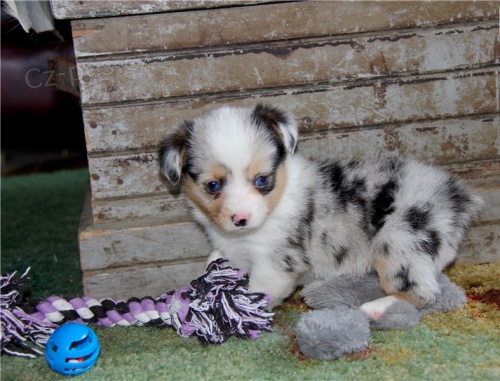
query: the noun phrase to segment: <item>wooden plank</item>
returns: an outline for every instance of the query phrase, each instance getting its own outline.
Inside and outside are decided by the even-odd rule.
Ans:
[[[102,1],[91,0],[89,1],[64,0],[50,0],[53,14],[55,18],[62,19],[72,19],[127,15],[148,14],[152,13],[219,7],[235,5],[255,4],[263,1],[251,0],[153,0],[124,0]]]
[[[497,155],[497,157],[490,160],[483,160],[468,162],[460,162],[443,165],[443,168],[455,176],[471,184],[471,186],[478,188],[485,187],[489,187],[492,182],[495,183],[500,179],[500,161]]]
[[[100,200],[95,200],[92,202],[94,223],[98,225],[111,222],[130,221],[139,221],[143,219],[154,219],[168,221],[174,219],[187,221],[190,219],[184,192],[173,196],[170,192],[148,197],[123,198]]]
[[[298,150],[306,156],[317,159],[370,157],[375,159],[388,156],[396,156],[413,157],[427,162],[442,163],[460,162],[498,157],[500,153],[500,116],[496,115],[492,118],[466,118],[417,122],[407,124],[385,125],[370,129],[349,129],[320,131],[303,135]]]
[[[93,204],[93,221],[97,224],[106,222],[148,220],[157,219],[167,221],[189,221],[190,217],[188,211],[184,193],[173,193],[169,192],[154,196],[146,197],[124,198],[101,200],[94,200]]]
[[[124,268],[103,270],[98,272],[84,272],[83,277],[83,286],[85,295],[91,295],[97,298],[112,298],[116,299],[120,298],[141,297],[147,296],[158,297],[168,291],[177,289],[181,287],[189,285],[190,282],[203,274],[205,267],[205,260],[201,261],[171,265],[160,265],[156,264],[151,267],[130,267]]]
[[[84,108],[85,131],[87,136],[87,149],[89,153],[137,149],[154,149],[167,132],[184,119],[190,120],[225,104],[237,107],[254,107],[257,101],[267,102],[283,108],[294,114],[300,126],[302,132],[390,123],[409,122],[415,120],[445,118],[498,112],[497,99],[497,81],[498,75],[496,71],[467,71],[460,74],[418,76],[402,79],[383,79],[372,81],[364,81],[354,86],[314,86],[303,88],[292,88],[285,90],[261,91],[243,95],[213,97],[205,96],[167,102],[125,105],[112,107]]]
[[[110,297],[115,298],[123,298],[149,296],[157,297],[168,291],[187,285],[203,273],[205,264],[205,259],[194,262],[172,264],[164,263],[152,263],[148,265],[125,267],[88,272],[84,272],[83,279],[84,291],[85,295],[92,295],[98,298]],[[475,226],[469,230],[458,254],[457,263],[471,263],[494,262],[500,261],[500,226],[497,222],[489,225]]]
[[[310,2],[264,4],[257,7],[212,9],[189,12],[178,12],[129,17],[78,20],[72,23],[76,56],[80,58],[87,56],[159,51],[248,43],[263,42],[349,34],[394,29],[435,26],[452,23],[498,19],[498,6],[493,2],[434,2],[408,1],[403,5],[399,2],[374,2],[316,1]],[[167,6],[177,6],[176,2],[169,1],[161,4]],[[70,6],[57,4],[63,10],[68,12]],[[93,7],[92,12],[99,12]],[[186,2],[192,4],[197,2]]]
[[[326,38],[269,44],[249,45],[213,50],[180,51],[161,54],[145,53],[141,55],[115,59],[77,61],[83,104],[97,104],[160,99],[190,95],[248,91],[254,89],[305,85],[313,83],[333,83],[394,75],[422,73],[475,68],[494,64],[497,58],[496,40],[498,36],[498,26],[496,21],[476,25],[454,26],[450,29],[429,29],[409,31],[392,31],[377,35],[336,39]]]
[[[476,188],[476,190],[484,200],[485,206],[480,215],[479,218],[480,225],[484,225],[496,223],[500,224],[500,178],[496,179],[496,184],[492,183],[484,187]]]
[[[82,270],[89,270],[147,264],[153,262],[160,262],[187,259],[197,259],[208,255],[210,251],[207,240],[199,227],[192,222],[178,222],[148,226],[123,227],[119,224],[109,225],[104,228],[97,226],[90,227],[81,231],[79,237],[81,266]]]
[[[495,223],[493,224],[474,227],[469,230],[464,241],[460,247],[457,263],[473,263],[496,262],[500,261],[500,223]]]

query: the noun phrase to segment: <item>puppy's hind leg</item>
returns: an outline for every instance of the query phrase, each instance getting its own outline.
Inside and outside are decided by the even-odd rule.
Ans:
[[[387,245],[385,245],[384,253],[379,253],[375,260],[375,267],[379,276],[382,288],[387,296],[364,304],[359,308],[367,315],[370,320],[380,320],[390,308],[401,302],[407,302],[419,309],[433,302],[440,293],[440,287],[436,277],[436,269],[432,259],[418,252],[411,252],[409,256],[407,251],[387,251]]]

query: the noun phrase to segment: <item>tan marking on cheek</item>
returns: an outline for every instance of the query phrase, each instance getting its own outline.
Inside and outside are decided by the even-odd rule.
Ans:
[[[186,192],[188,196],[197,208],[219,227],[223,229],[229,217],[227,212],[224,208],[224,202],[225,196],[223,191],[215,200],[212,196],[207,197],[207,196],[192,179],[188,178],[186,181]]]
[[[265,198],[266,203],[270,212],[274,209],[280,200],[283,194],[287,184],[287,172],[283,163],[277,169],[275,176],[275,187]]]
[[[284,162],[279,165],[274,175],[275,177],[275,187],[270,193],[263,197],[258,190],[254,188],[256,194],[264,198],[269,211],[271,211],[275,208],[282,196],[287,183],[287,176]],[[248,178],[252,185],[258,175],[269,175],[267,169],[269,166],[269,157],[265,155],[255,157],[247,168],[246,173]]]
[[[196,185],[195,181],[190,178],[186,178],[185,182],[185,186],[186,192],[189,198],[195,205],[195,206],[206,214],[207,206],[206,207],[207,200],[202,196],[197,184]]]
[[[223,191],[216,200],[210,201],[207,205],[207,214],[212,221],[221,228],[224,229],[227,223],[230,218],[229,213],[225,207],[224,209],[225,195]]]

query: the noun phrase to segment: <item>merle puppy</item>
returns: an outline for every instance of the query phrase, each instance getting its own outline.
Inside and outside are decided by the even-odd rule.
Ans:
[[[404,299],[419,307],[431,303],[441,291],[436,276],[455,259],[458,247],[470,222],[479,212],[483,201],[466,185],[440,169],[414,160],[391,158],[379,161],[309,161],[295,153],[298,137],[296,123],[290,115],[275,107],[260,104],[252,109],[223,107],[191,121],[185,121],[162,142],[160,156],[162,173],[173,183],[178,183],[184,173],[184,184],[194,219],[203,226],[212,246],[208,262],[220,257],[229,258],[233,266],[246,270],[250,277],[250,291],[268,293],[273,299],[272,307],[277,305],[298,286],[316,279],[327,279],[342,275],[358,276],[374,271],[378,273],[382,287],[388,296],[365,304],[360,308],[372,319],[378,319],[395,300]]]

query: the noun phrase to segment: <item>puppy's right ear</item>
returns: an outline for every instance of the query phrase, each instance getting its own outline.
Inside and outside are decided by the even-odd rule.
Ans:
[[[178,183],[181,177],[190,135],[194,125],[194,123],[190,121],[184,121],[181,125],[161,142],[159,154],[160,164],[160,168],[163,175],[174,185]]]

